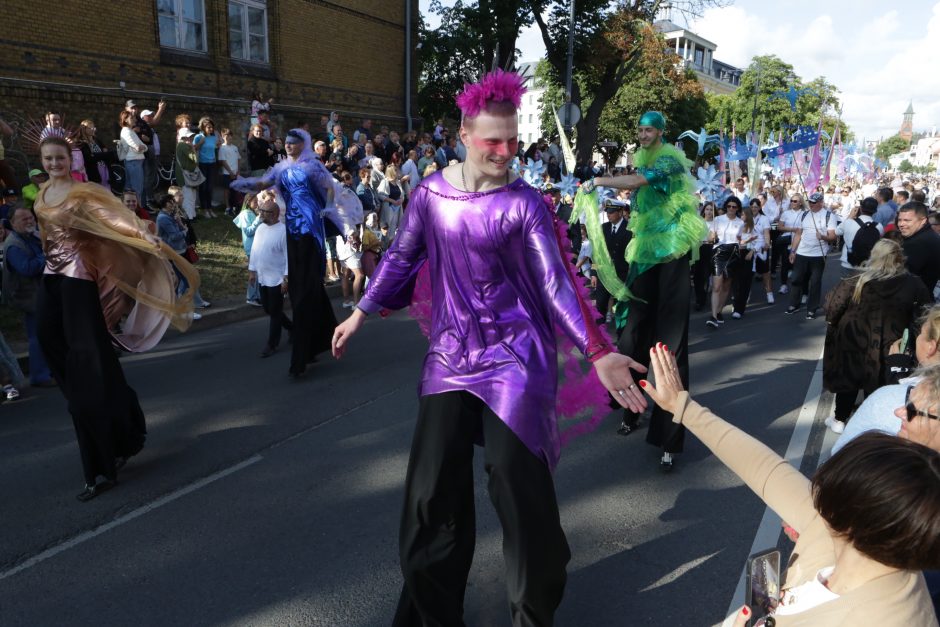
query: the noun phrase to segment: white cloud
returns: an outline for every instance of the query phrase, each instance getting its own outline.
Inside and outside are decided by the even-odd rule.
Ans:
[[[940,74],[933,71],[940,62],[940,2],[931,7],[921,6],[905,12],[905,23],[902,31],[897,9],[874,15],[866,20],[854,20],[860,25],[849,28],[850,19],[842,14],[818,14],[806,24],[805,17],[794,12],[784,12],[785,20],[764,18],[738,5],[709,10],[691,26],[691,30],[718,44],[715,58],[744,68],[754,55],[774,54],[794,66],[795,71],[806,80],[822,75],[842,90],[845,119],[861,139],[886,137],[896,133],[909,100],[914,99],[915,129],[928,130],[940,123]]]

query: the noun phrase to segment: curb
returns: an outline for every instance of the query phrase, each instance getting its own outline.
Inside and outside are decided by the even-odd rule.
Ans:
[[[265,315],[263,308],[246,304],[242,302],[230,305],[198,310],[202,315],[201,319],[193,322],[189,330],[182,332],[170,327],[165,334],[161,342],[167,339],[206,331],[237,322],[264,317]],[[339,282],[326,286],[327,297],[332,301],[342,298],[342,288]],[[21,368],[28,377],[28,352],[19,352],[15,356]],[[289,311],[291,306],[285,306],[285,311]]]

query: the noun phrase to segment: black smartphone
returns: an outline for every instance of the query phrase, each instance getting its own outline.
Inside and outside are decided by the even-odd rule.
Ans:
[[[781,594],[780,585],[780,569],[781,555],[779,550],[772,549],[752,555],[748,558],[746,573],[746,604],[751,610],[751,618],[748,624],[753,625],[760,619],[773,613],[780,601]]]

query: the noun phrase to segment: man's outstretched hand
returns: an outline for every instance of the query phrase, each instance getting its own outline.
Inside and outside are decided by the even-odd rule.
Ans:
[[[634,381],[631,370],[642,374],[647,372],[647,368],[625,355],[617,353],[610,353],[593,363],[601,382],[621,406],[639,414],[647,408],[647,402],[640,389]]]

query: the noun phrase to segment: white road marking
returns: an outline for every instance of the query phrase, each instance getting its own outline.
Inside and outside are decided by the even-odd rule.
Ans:
[[[805,455],[811,431],[818,412],[822,388],[822,380],[823,356],[821,352],[801,409],[796,421],[792,435],[784,457],[794,467],[799,468]],[[748,555],[776,546],[781,530],[781,518],[767,506],[764,513]],[[734,612],[744,604],[745,596],[745,584],[746,564],[742,570],[736,589],[726,614]],[[826,458],[820,453],[820,462]]]
[[[135,519],[236,472],[262,460],[261,455],[254,455],[244,461],[196,481],[134,510],[96,528],[82,533],[74,537],[37,554],[14,567],[0,573],[0,581],[32,567],[65,551]]]
[[[0,572],[0,580],[13,576],[55,556],[172,502],[256,463],[264,459],[259,452],[250,457],[229,467],[191,483],[95,528],[81,533],[33,556],[7,570]],[[272,450],[311,432],[333,423],[342,418],[379,400],[399,391],[401,387],[396,387],[374,398],[359,404],[329,419],[309,427],[282,440],[276,442],[262,449],[263,453]]]

